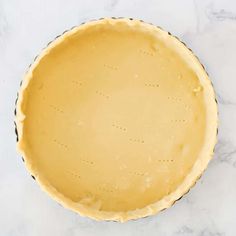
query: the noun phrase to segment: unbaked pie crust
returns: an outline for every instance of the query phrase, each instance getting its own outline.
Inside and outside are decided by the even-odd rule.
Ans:
[[[176,38],[158,27],[137,20],[108,18],[90,22],[69,30],[49,44],[36,59],[26,74],[20,89],[16,110],[16,123],[18,139],[18,148],[23,156],[27,168],[44,190],[53,198],[64,206],[86,216],[99,220],[125,221],[155,214],[169,207],[192,187],[205,169],[212,156],[217,134],[217,108],[213,88],[205,70],[190,50]]]

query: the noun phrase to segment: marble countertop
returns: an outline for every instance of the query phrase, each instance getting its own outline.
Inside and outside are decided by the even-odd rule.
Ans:
[[[236,80],[235,76],[236,58],[236,0],[107,0],[33,0],[9,0],[0,0],[0,164],[0,236],[78,236],[134,235],[191,236],[236,236]],[[207,170],[194,188],[171,208],[160,213],[159,215],[122,224],[113,222],[97,222],[80,216],[61,207],[39,188],[27,172],[15,147],[15,138],[13,120],[14,105],[19,84],[28,66],[44,46],[63,31],[90,19],[96,19],[105,16],[124,16],[136,18],[158,25],[171,32],[185,42],[199,57],[201,61],[205,66],[215,87],[219,104],[219,113],[220,119],[218,143],[214,157]]]

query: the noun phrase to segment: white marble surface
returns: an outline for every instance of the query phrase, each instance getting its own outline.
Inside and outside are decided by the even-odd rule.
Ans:
[[[235,74],[236,60],[236,0],[96,0],[4,0],[0,0],[0,236],[78,236],[134,235],[193,236],[236,236],[236,78]],[[219,140],[216,149],[216,153],[207,170],[194,188],[171,208],[155,216],[122,224],[113,222],[98,222],[82,217],[63,208],[49,198],[29,176],[15,148],[15,138],[13,122],[14,117],[13,113],[17,90],[24,73],[33,59],[48,42],[65,30],[86,20],[99,18],[106,16],[125,16],[137,18],[159,25],[176,35],[188,44],[199,57],[206,67],[215,86],[219,104],[220,119]]]

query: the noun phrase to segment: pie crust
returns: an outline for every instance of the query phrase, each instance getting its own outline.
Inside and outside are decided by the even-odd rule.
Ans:
[[[25,75],[20,89],[16,106],[16,130],[18,139],[17,146],[29,171],[43,189],[54,199],[64,206],[84,216],[99,220],[127,221],[155,214],[169,207],[192,187],[205,169],[212,156],[216,141],[218,116],[214,91],[212,85],[204,68],[194,54],[178,39],[160,28],[138,20],[123,18],[108,18],[86,23],[65,32],[50,43],[35,60]]]

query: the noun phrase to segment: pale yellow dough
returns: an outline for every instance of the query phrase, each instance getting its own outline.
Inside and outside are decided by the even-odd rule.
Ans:
[[[161,29],[136,20],[120,19],[103,19],[80,26],[64,34],[46,48],[31,67],[24,78],[19,97],[16,120],[19,137],[18,147],[23,155],[29,170],[44,189],[54,198],[65,206],[82,214],[96,219],[124,221],[150,215],[170,206],[192,186],[205,168],[212,155],[216,139],[217,119],[217,110],[214,93],[207,75],[194,55],[178,40]]]

